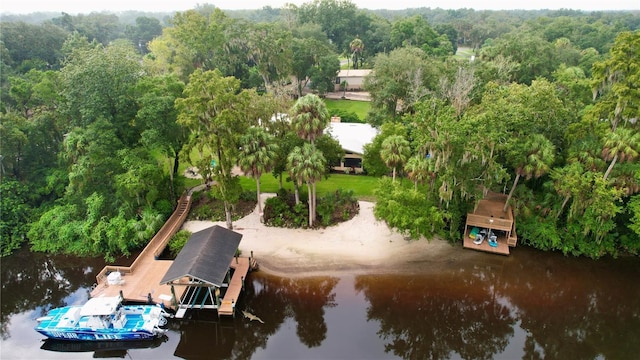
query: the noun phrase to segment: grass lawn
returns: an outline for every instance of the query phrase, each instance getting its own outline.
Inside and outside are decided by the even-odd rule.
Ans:
[[[341,100],[325,99],[326,106],[330,114],[332,109],[339,109],[344,111],[356,113],[360,119],[364,121],[367,116],[370,107],[370,103],[366,101],[345,100]]]
[[[464,47],[458,47],[457,51],[454,57],[460,59],[470,59],[472,55],[475,55],[473,50],[472,48]]]
[[[377,184],[378,178],[369,176],[361,175],[331,174],[328,179],[324,179],[317,183],[317,187],[318,197],[321,197],[328,193],[333,192],[338,189],[348,190],[352,190],[356,198],[367,201],[375,201],[375,197],[373,191]],[[279,184],[278,179],[274,178],[271,173],[261,176],[261,192],[266,193],[276,193],[279,188]],[[254,180],[243,176],[241,179],[241,185],[245,191],[256,191],[256,185]],[[293,183],[289,182],[283,181],[283,188],[293,191]],[[303,187],[306,189],[306,185]]]

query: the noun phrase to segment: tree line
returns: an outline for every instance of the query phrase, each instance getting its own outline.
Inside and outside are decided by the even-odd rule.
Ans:
[[[381,13],[361,10],[349,1],[317,0],[302,5],[232,14],[208,5],[175,14],[164,20],[142,16],[122,31],[114,14],[64,15],[38,25],[19,22],[0,22],[2,154],[1,158],[2,254],[8,254],[27,240],[34,250],[112,256],[142,245],[157,229],[184,188],[178,172],[181,160],[196,166],[221,186],[215,187],[228,209],[241,190],[230,169],[237,164],[258,180],[262,173],[287,174],[298,184],[308,184],[309,220],[314,220],[314,184],[342,154],[334,140],[321,134],[327,119],[318,100],[303,95],[309,90],[321,94],[332,90],[341,59],[348,58],[351,66],[374,69],[365,86],[372,96],[372,110],[366,121],[380,128],[380,135],[366,148],[365,167],[371,175],[392,174],[392,179],[381,181],[376,213],[393,227],[417,237],[437,235],[459,240],[465,215],[486,189],[509,192],[518,216],[518,233],[525,242],[540,248],[596,257],[621,251],[637,253],[640,246],[638,151],[638,13],[554,13],[450,11],[422,9],[390,20]],[[454,55],[459,47],[470,47],[474,60]],[[396,177],[408,176],[414,183],[408,190]],[[290,114],[291,122],[278,114]]]

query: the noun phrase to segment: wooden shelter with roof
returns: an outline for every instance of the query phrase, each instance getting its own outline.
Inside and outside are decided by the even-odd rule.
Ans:
[[[503,211],[507,199],[507,195],[492,192],[488,192],[484,198],[480,200],[472,213],[468,213],[465,228],[463,243],[464,248],[505,255],[509,255],[509,247],[516,247],[517,237],[515,229],[515,219],[511,207],[507,205],[507,210]],[[480,244],[475,244],[473,239],[470,236],[474,228],[483,229],[494,233],[497,237],[497,247],[490,246],[487,238]]]
[[[244,286],[244,281],[250,268],[255,266],[255,262],[252,258],[238,257],[236,254],[242,235],[217,225],[192,234],[190,238],[175,259],[159,283],[170,286],[177,318],[182,318],[188,309],[216,309],[219,315],[235,315],[235,304]],[[180,298],[176,298],[175,286],[185,288]]]

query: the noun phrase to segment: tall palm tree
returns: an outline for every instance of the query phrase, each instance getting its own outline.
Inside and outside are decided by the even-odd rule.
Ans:
[[[277,155],[278,146],[275,142],[275,137],[267,132],[264,128],[258,127],[252,127],[240,138],[240,150],[238,164],[246,176],[251,177],[256,180],[258,211],[262,213],[262,208],[260,200],[260,178],[263,173],[271,171]]]
[[[512,149],[508,154],[510,162],[514,164],[516,175],[514,182],[504,206],[503,211],[506,212],[508,207],[509,202],[519,181],[520,177],[524,176],[527,180],[533,177],[537,178],[545,174],[550,170],[551,166],[555,159],[555,146],[544,135],[538,134],[534,134],[527,139],[524,144],[512,143]]]
[[[361,62],[362,57],[362,53],[364,50],[364,44],[362,40],[361,40],[358,35],[355,39],[350,42],[350,48],[352,52],[352,54],[354,69],[358,69],[358,63]]]
[[[602,151],[602,155],[605,160],[611,161],[603,177],[605,181],[610,174],[614,166],[618,160],[623,161],[632,161],[638,157],[638,149],[640,142],[640,134],[629,129],[620,127],[615,130],[608,133],[604,139],[604,147]]]
[[[329,121],[329,113],[324,102],[317,95],[309,94],[298,99],[291,109],[290,114],[293,128],[298,136],[314,145],[317,138],[323,135],[324,130],[327,126]]]
[[[313,226],[316,218],[316,181],[321,179],[326,167],[326,161],[323,154],[312,145],[306,142],[302,147],[297,147],[288,155],[288,164],[292,178],[299,183],[303,182],[307,184],[308,194],[309,216],[309,227]]]
[[[571,198],[576,194],[586,190],[580,185],[585,183],[584,169],[581,163],[577,162],[573,162],[561,168],[555,168],[550,171],[550,176],[553,181],[553,186],[558,194],[564,197],[561,206],[556,215],[557,220],[563,212],[565,207]],[[591,181],[586,181],[587,185],[591,185]],[[570,211],[569,218],[572,215]]]
[[[410,155],[410,148],[409,143],[402,135],[392,135],[383,141],[380,155],[385,164],[393,169],[392,181],[395,181],[397,167],[402,166]]]
[[[414,183],[414,190],[417,191],[417,187],[418,183],[426,180],[430,175],[429,160],[424,157],[420,156],[412,156],[407,162],[405,166],[405,170],[410,178]]]

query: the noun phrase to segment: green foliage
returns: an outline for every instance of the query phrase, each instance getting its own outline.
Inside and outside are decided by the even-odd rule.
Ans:
[[[319,199],[317,209],[320,220],[323,226],[326,226],[348,220],[352,218],[359,212],[359,206],[352,190],[347,190],[337,189],[334,193],[330,193]]]
[[[401,135],[393,135],[386,138],[382,143],[380,155],[387,166],[392,168],[394,182],[396,177],[396,172],[398,168],[402,169],[410,154],[409,142]]]
[[[67,35],[65,31],[59,27],[49,23],[38,25],[29,24],[22,22],[8,22],[3,20],[0,24],[0,42],[6,47],[8,54],[10,60],[18,65],[24,62],[38,60],[44,64],[48,64],[54,68],[59,68],[62,56],[60,51]]]
[[[0,257],[8,255],[13,251],[19,248],[24,241],[28,230],[28,225],[30,221],[33,210],[30,204],[29,193],[29,187],[14,180],[8,179],[3,179],[0,182],[0,208],[2,212],[2,216],[0,216]]]
[[[192,233],[187,230],[181,230],[174,234],[169,241],[168,246],[172,257],[175,258],[182,249],[186,243],[190,238]]]
[[[389,168],[382,159],[381,154],[382,144],[386,138],[393,136],[406,136],[407,132],[406,128],[400,124],[386,123],[381,126],[380,133],[376,136],[372,142],[364,146],[363,164],[366,172],[370,175],[375,176],[381,176],[389,173]]]
[[[631,220],[628,226],[635,234],[636,237],[640,237],[640,194],[632,197],[628,205],[628,211],[631,216]],[[640,247],[640,241],[635,245]]]
[[[355,4],[349,1],[329,0],[316,0],[312,2],[307,2],[298,7],[295,12],[298,17],[298,21],[303,24],[308,23],[312,23],[319,24],[333,44],[337,47],[339,52],[348,50],[350,41],[357,35],[354,31],[353,20],[356,16],[357,8]]]
[[[264,218],[265,224],[269,226],[291,228],[304,228],[309,227],[307,203],[303,202],[296,205],[294,195],[285,190],[278,192],[278,196],[267,199],[265,203]],[[317,210],[322,226],[330,226],[350,219],[357,215],[359,208],[357,200],[353,195],[353,191],[347,190],[337,189],[318,200]],[[302,193],[300,198],[305,198]]]
[[[264,216],[263,214],[264,223],[268,226],[291,228],[303,228],[308,226],[308,211],[305,203],[301,203],[296,205],[292,195],[285,190],[277,195],[279,196],[269,198],[265,201]]]
[[[158,165],[156,161],[146,149],[142,148],[135,148],[133,149],[123,149],[118,152],[118,157],[122,159],[122,168],[126,171],[121,174],[116,175],[116,192],[129,203],[134,203],[138,206],[144,205],[149,206],[153,205],[159,197],[159,191],[162,187],[164,178],[162,169]]]
[[[325,134],[318,138],[316,144],[318,149],[323,155],[325,159],[325,176],[327,179],[332,168],[332,164],[339,163],[344,156],[345,152],[338,141],[332,137],[327,134]]]
[[[226,211],[224,202],[220,198],[220,193],[215,186],[208,191],[202,191],[193,193],[192,198],[192,205],[188,220],[222,221],[226,221]],[[255,192],[243,191],[239,189],[238,197],[231,208],[231,220],[235,221],[250,214],[256,208],[256,201]]]
[[[201,155],[195,165],[201,170],[202,175],[208,178],[213,177],[217,184],[216,188],[220,197],[224,202],[227,227],[232,229],[231,208],[236,201],[241,191],[238,180],[231,172],[236,162],[239,150],[239,138],[249,128],[250,121],[245,114],[250,107],[252,98],[256,98],[253,91],[240,90],[240,81],[233,77],[223,77],[218,69],[210,71],[196,70],[190,77],[190,81],[184,91],[185,97],[176,100],[176,106],[179,112],[178,122],[192,131],[192,139],[183,151],[197,150]],[[212,169],[211,164],[212,160],[216,160],[216,166]],[[203,155],[206,148],[208,155]]]
[[[377,55],[373,69],[375,76],[365,78],[364,88],[371,93],[371,110],[369,118],[370,122],[380,118],[373,113],[379,111],[388,116],[395,118],[400,114],[410,109],[418,99],[419,95],[426,83],[426,78],[429,73],[436,70],[427,65],[425,52],[418,48],[410,47],[396,48],[388,54],[382,53]],[[375,121],[371,125],[380,125],[380,121]]]
[[[425,53],[439,56],[452,55],[455,53],[451,40],[445,35],[441,35],[432,28],[424,17],[415,14],[415,16],[399,19],[393,22],[390,36],[392,45],[396,48],[406,47],[411,46],[422,49]]]
[[[162,34],[162,26],[159,20],[155,18],[142,16],[136,18],[135,25],[130,25],[126,27],[125,34],[129,40],[131,40],[133,44],[138,46],[142,54],[145,54],[149,52],[147,44],[156,37]]]
[[[317,65],[310,70],[311,88],[317,91],[321,95],[322,95],[328,92],[333,92],[334,88],[335,76],[340,68],[340,62],[336,55],[327,55],[320,58]]]
[[[131,145],[138,140],[138,135],[132,125],[131,121],[135,116],[137,109],[134,99],[129,94],[143,74],[140,62],[135,50],[129,42],[123,41],[116,41],[104,47],[100,45],[86,49],[76,49],[69,55],[61,72],[63,87],[62,94],[65,100],[62,104],[62,112],[70,118],[73,126],[85,127],[100,119],[104,120],[110,123],[118,139],[126,145]]]
[[[412,162],[404,166],[418,193],[406,189],[380,203],[390,221],[411,235],[428,232],[406,215],[422,204],[424,216],[435,218],[436,232],[451,239],[459,238],[465,215],[484,189],[503,191],[516,176],[524,177],[519,186],[513,186],[519,233],[525,243],[543,249],[593,257],[640,252],[638,206],[638,99],[639,19],[624,12],[590,14],[569,11],[483,12],[422,9],[412,12],[360,12],[349,1],[319,0],[284,10],[256,11],[271,20],[283,20],[282,24],[256,22],[254,18],[232,18],[212,5],[174,14],[170,25],[164,28],[157,19],[141,17],[126,28],[114,14],[63,15],[36,26],[8,19],[0,24],[0,110],[2,198],[2,255],[19,246],[26,233],[34,250],[112,256],[138,246],[151,236],[158,220],[171,212],[170,202],[189,185],[201,182],[177,176],[181,161],[196,166],[220,185],[215,196],[224,200],[225,216],[241,204],[243,195],[230,169],[238,162],[239,137],[255,124],[289,108],[288,79],[294,76],[299,97],[311,78],[321,93],[333,88],[338,55],[357,57],[357,65],[373,66],[375,76],[366,80],[373,102],[326,101],[329,115],[340,115],[344,121],[366,121],[382,128],[381,135],[366,147],[364,165],[369,174],[384,175],[389,171],[380,155],[384,139],[397,134],[409,140]],[[293,187],[291,182],[282,183],[288,154],[303,143],[288,135],[287,121],[268,125],[280,146],[273,172],[281,179],[261,175],[261,190],[270,192]],[[373,199],[374,177],[335,175],[302,191],[331,197],[337,188],[352,189],[359,198]],[[341,153],[330,140],[323,144],[324,115],[319,124],[308,123],[297,129],[301,136],[315,142],[330,164]],[[530,160],[542,152],[521,151],[536,135],[550,140],[555,161],[539,167]],[[293,205],[291,224],[302,226],[309,220],[304,203]],[[454,51],[459,40],[477,60],[442,59]],[[333,206],[318,201],[323,222]],[[264,97],[241,89],[256,86],[267,92]],[[195,209],[210,218],[211,210]],[[209,165],[213,158],[219,163],[214,170]],[[406,203],[408,210],[393,207]]]
[[[373,211],[376,219],[385,221],[390,228],[393,228],[413,239],[417,239],[423,237],[430,239],[439,234],[442,234],[445,226],[445,213],[438,208],[437,204],[427,199],[426,195],[395,182],[388,178],[382,178],[376,191],[377,201]]]
[[[126,219],[121,212],[116,216],[109,218],[99,216],[104,200],[99,195],[95,194],[86,199],[87,208],[84,220],[77,220],[82,218],[82,214],[76,205],[63,205],[54,207],[50,210],[45,212],[31,227],[28,234],[33,250],[42,252],[61,253],[90,256],[102,254],[106,259],[112,259],[116,255],[129,253],[129,248],[136,245],[135,220]]]

